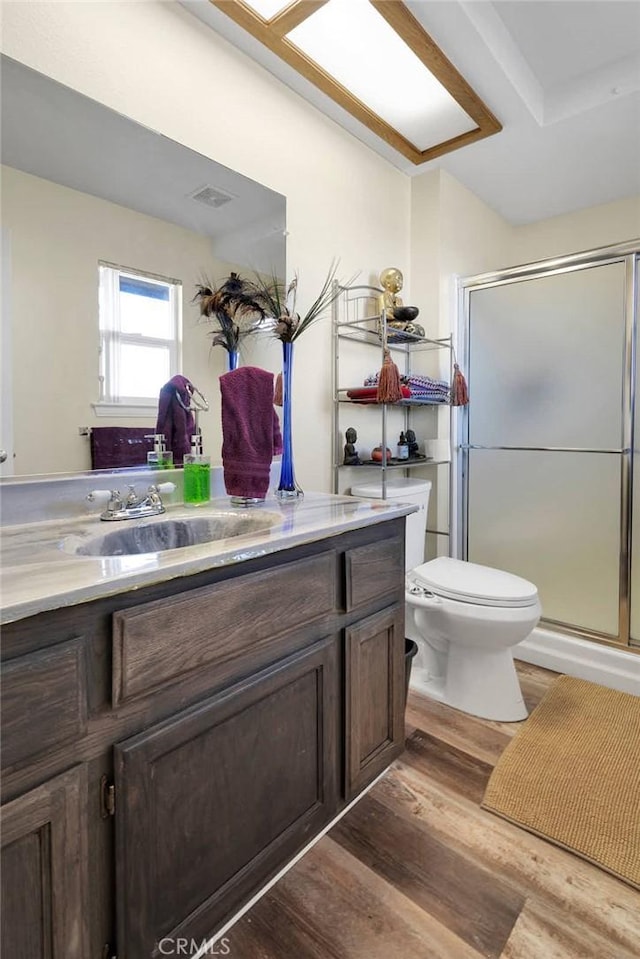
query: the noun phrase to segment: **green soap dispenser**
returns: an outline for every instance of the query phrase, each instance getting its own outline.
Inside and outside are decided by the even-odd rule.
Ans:
[[[173,452],[166,449],[166,443],[164,434],[148,434],[145,438],[153,439],[154,445],[153,451],[147,452],[147,464],[150,468],[161,469],[173,469]]]
[[[199,505],[210,501],[210,457],[203,455],[202,437],[200,432],[191,437],[191,452],[184,456],[183,476],[184,482],[184,505]]]

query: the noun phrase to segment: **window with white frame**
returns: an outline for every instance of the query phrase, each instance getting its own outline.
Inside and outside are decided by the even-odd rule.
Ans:
[[[179,371],[181,348],[181,302],[182,285],[180,281],[100,262],[99,274],[100,384],[100,402],[95,405],[98,415],[139,415],[140,408],[157,406],[160,388]]]

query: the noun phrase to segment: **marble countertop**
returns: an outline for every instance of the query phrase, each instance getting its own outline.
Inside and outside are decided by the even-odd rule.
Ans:
[[[200,507],[169,506],[163,515],[146,519],[107,523],[94,516],[3,527],[0,542],[0,593],[2,605],[0,623],[8,623],[44,611],[68,606],[211,569],[245,561],[348,531],[379,523],[414,512],[415,506],[395,501],[364,500],[349,496],[307,493],[299,500],[285,501],[269,498],[262,504],[249,510],[232,509],[226,496]],[[221,513],[261,516],[273,523],[266,529],[206,543],[162,551],[120,556],[100,556],[78,555],[75,550],[95,539],[119,530],[176,519],[213,518]]]

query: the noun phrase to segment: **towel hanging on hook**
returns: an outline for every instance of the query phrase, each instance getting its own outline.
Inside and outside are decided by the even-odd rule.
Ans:
[[[185,377],[178,374],[169,380],[160,391],[156,432],[164,435],[167,447],[174,453],[174,464],[179,466],[183,464],[184,455],[191,450],[191,436],[198,431],[196,417],[199,411],[209,410],[208,404],[202,393]],[[198,394],[200,401],[193,401],[194,392]]]

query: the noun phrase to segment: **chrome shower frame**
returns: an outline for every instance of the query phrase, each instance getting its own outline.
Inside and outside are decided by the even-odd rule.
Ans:
[[[457,279],[457,336],[458,354],[464,369],[469,371],[470,319],[470,293],[477,290],[585,269],[610,263],[625,263],[625,329],[622,368],[622,444],[620,448],[606,450],[562,447],[469,446],[469,410],[465,407],[458,419],[454,441],[455,463],[452,475],[456,522],[456,554],[465,560],[468,556],[469,502],[468,473],[470,449],[617,453],[621,457],[620,511],[619,603],[618,636],[604,634],[566,623],[544,618],[540,622],[562,632],[624,648],[640,646],[640,637],[630,638],[631,608],[631,580],[633,456],[634,418],[637,385],[635,380],[637,343],[638,263],[640,256],[640,239],[561,257],[538,261],[499,271]]]

